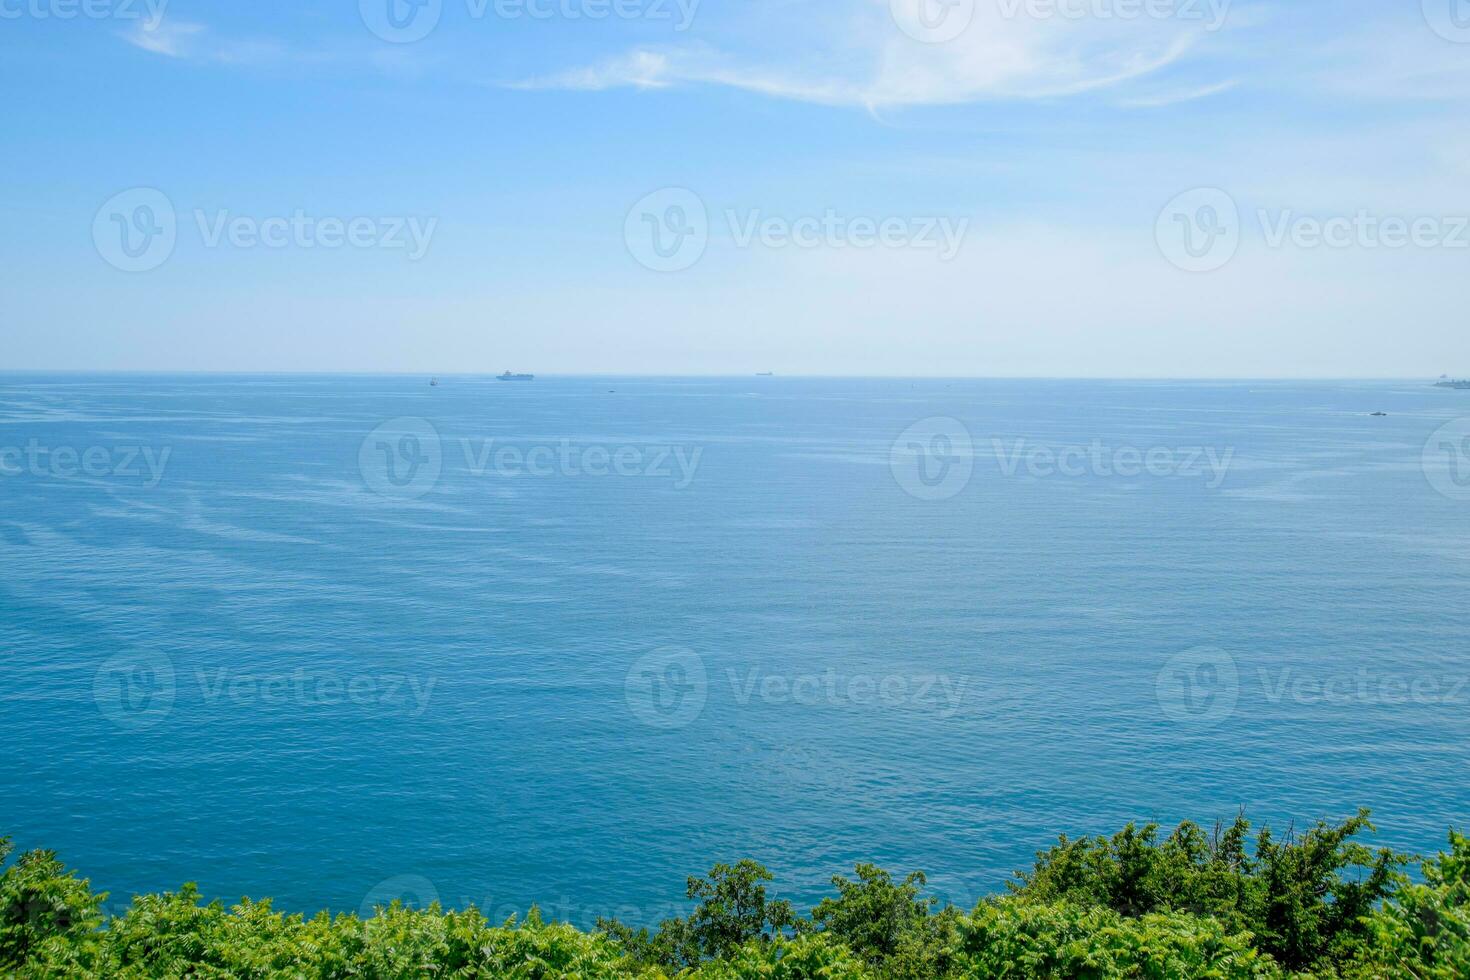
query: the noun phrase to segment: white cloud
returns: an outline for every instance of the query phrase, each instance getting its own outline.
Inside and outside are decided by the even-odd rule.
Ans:
[[[532,89],[602,90],[618,87],[664,87],[671,83],[668,56],[648,51],[636,51],[628,55],[609,60],[599,65],[577,69],[542,78],[535,78],[511,84],[511,88]]]
[[[202,24],[158,20],[154,21],[138,20],[130,31],[123,34],[124,39],[129,43],[146,51],[174,58],[189,57],[206,29]]]
[[[1206,98],[1232,90],[1240,84],[1240,79],[1232,79],[1198,88],[1162,92],[1157,94],[1122,99],[1119,104],[1125,107],[1136,108],[1152,108],[1165,107]]]
[[[771,38],[780,38],[783,51],[754,49],[738,56],[700,45],[636,50],[589,66],[516,83],[515,87],[597,89],[625,86],[658,87],[684,83],[718,84],[802,101],[870,107],[952,104],[984,100],[1057,97],[1113,87],[1157,73],[1178,62],[1209,35],[1213,21],[1178,18],[1127,20],[1094,17],[1034,16],[1023,0],[979,0],[966,29],[944,43],[927,43],[902,29],[887,0],[847,0],[839,17],[816,18],[807,7],[765,11]]]

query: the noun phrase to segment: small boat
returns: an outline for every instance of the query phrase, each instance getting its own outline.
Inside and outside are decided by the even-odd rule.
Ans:
[[[1379,411],[1372,413],[1372,417],[1387,417],[1387,413]]]
[[[508,371],[497,377],[497,380],[504,382],[529,382],[535,380],[535,375],[531,374],[518,374]]]
[[[432,378],[430,382],[430,387],[438,387],[440,383],[438,378]]]

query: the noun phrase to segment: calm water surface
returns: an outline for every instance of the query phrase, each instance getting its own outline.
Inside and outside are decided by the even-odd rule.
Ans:
[[[1109,832],[1127,821],[1252,816],[1284,826],[1373,806],[1385,841],[1427,851],[1470,816],[1469,488],[1469,444],[1430,436],[1470,410],[1470,395],[1412,383],[1230,383],[577,378],[506,384],[487,379],[124,376],[0,375],[0,833],[53,849],[118,898],[196,880],[210,897],[273,896],[284,909],[350,909],[394,895],[509,912],[535,902],[584,925],[600,913],[648,922],[673,912],[687,874],[746,855],[770,865],[786,895],[809,902],[856,859],[929,872],[936,893],[965,904],[996,888],[1056,833]]]

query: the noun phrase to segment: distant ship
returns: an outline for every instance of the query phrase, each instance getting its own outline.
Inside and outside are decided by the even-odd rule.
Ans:
[[[775,372],[758,372],[756,376],[759,377],[773,377]]]
[[[1470,390],[1470,380],[1446,380],[1435,383],[1435,387],[1460,390]]]
[[[433,378],[430,382],[430,387],[438,387],[440,383],[438,378]]]
[[[497,377],[497,380],[505,382],[528,382],[535,380],[535,375],[531,374],[518,374],[508,371]]]

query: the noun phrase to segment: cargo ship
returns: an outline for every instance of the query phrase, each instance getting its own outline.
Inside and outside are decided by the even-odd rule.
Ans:
[[[531,374],[519,374],[508,371],[497,377],[497,380],[505,382],[529,382],[535,380],[535,375]]]

